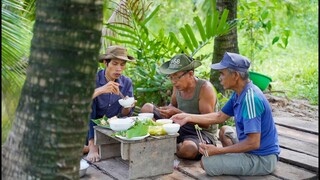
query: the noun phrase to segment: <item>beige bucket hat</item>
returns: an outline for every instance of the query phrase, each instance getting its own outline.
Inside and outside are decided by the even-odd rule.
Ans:
[[[127,49],[122,46],[114,45],[116,46],[110,46],[106,49],[106,53],[99,56],[99,62],[103,62],[103,60],[110,59],[114,59],[114,58],[123,60],[131,62],[134,62],[135,60],[135,58],[129,55],[128,56]]]

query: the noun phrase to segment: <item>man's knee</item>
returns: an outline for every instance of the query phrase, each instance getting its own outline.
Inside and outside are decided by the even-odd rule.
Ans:
[[[195,159],[197,157],[198,153],[198,148],[196,144],[192,141],[184,141],[179,147],[177,152],[177,156],[181,158],[191,159]]]
[[[153,104],[149,103],[145,103],[142,107],[140,111],[142,112],[140,113],[152,113],[153,112],[153,108],[154,108]]]
[[[228,126],[223,126],[220,128],[219,137],[220,141],[221,141],[223,146],[228,146],[234,144],[236,144],[238,142],[237,135],[234,129],[232,128],[234,127]]]

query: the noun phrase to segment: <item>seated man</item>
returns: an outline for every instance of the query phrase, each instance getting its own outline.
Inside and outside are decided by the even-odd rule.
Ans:
[[[173,92],[171,96],[171,103],[167,106],[156,108],[153,104],[147,103],[141,108],[141,112],[154,112],[155,116],[155,119],[164,118],[169,118],[173,115],[179,113],[184,112],[196,114],[202,114],[214,112],[215,107],[217,100],[217,96],[213,88],[212,84],[208,81],[200,79],[194,76],[194,69],[202,64],[201,63],[184,54],[178,54],[169,61],[163,64],[160,68],[160,73],[167,74],[173,84]],[[177,151],[176,155],[181,158],[192,159],[198,160],[203,156],[199,153],[198,148],[199,140],[193,123],[187,123],[180,127],[179,134],[177,141]],[[201,132],[204,139],[208,144],[216,144],[218,124],[211,126],[210,124],[203,122],[199,122],[198,125],[206,130]]]
[[[214,176],[221,175],[264,175],[269,174],[274,171],[279,156],[280,150],[277,131],[272,115],[272,111],[269,103],[260,89],[250,81],[248,70],[250,66],[250,61],[245,57],[238,54],[226,52],[221,62],[211,65],[212,69],[221,71],[219,79],[224,89],[232,89],[234,92],[229,100],[224,106],[220,112],[198,115],[183,113],[172,116],[173,121],[180,124],[191,123],[208,122],[212,124],[220,124],[226,121],[229,117],[233,116],[236,126],[236,134],[230,126],[223,126],[219,132],[219,136],[222,143],[223,147],[218,147],[206,144],[200,143],[200,153],[210,155],[207,157],[202,157],[201,165],[208,175]]]
[[[127,55],[127,51],[124,47],[120,46],[109,46],[106,51],[106,54],[100,56],[99,61],[100,62],[105,64],[106,68],[97,72],[96,84],[96,88],[93,95],[92,112],[90,116],[91,119],[95,119],[102,118],[104,115],[109,118],[116,116],[120,117],[124,116],[128,116],[132,114],[133,110],[134,104],[130,107],[124,108],[120,105],[118,101],[121,97],[120,96],[120,92],[125,96],[133,97],[133,91],[132,80],[128,77],[121,74],[125,69],[127,60],[129,62],[135,61],[133,57]],[[89,130],[87,140],[87,146],[83,149],[83,153],[88,153],[86,159],[92,162],[99,161],[98,147],[94,144],[94,130],[93,128],[96,124],[89,119]]]

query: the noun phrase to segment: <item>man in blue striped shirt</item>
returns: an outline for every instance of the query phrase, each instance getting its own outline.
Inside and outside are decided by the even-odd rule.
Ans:
[[[262,91],[257,86],[253,84],[249,78],[249,74],[248,70],[250,66],[250,61],[245,57],[235,53],[226,52],[221,62],[210,65],[213,70],[219,70],[220,74],[219,80],[224,89],[231,89],[234,91],[231,97],[228,101],[218,113],[213,113],[201,115],[193,115],[184,113],[176,115],[171,118],[177,123],[182,124],[187,122],[196,124],[205,120],[209,124],[221,124],[231,117],[234,117],[236,131],[230,126],[222,126],[219,133],[219,139],[224,147],[218,147],[206,144],[200,144],[199,152],[205,155],[205,150],[209,156],[202,156],[201,165],[208,175],[212,176],[221,175],[264,175],[269,174],[274,171],[280,151],[277,132],[272,115],[272,111],[270,106]]]

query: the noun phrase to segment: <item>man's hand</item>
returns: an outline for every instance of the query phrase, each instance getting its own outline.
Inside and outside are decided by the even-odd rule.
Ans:
[[[218,152],[219,147],[214,146],[216,145],[209,144],[199,143],[199,152],[204,155],[205,155],[205,150],[206,150],[209,156],[219,154]]]
[[[181,112],[179,109],[173,106],[169,105],[170,106],[166,106],[157,108],[158,112],[160,113],[161,117],[165,118],[169,118],[178,113]]]
[[[109,81],[108,83],[103,86],[100,87],[102,92],[105,93],[109,93],[118,94],[120,93],[119,88],[119,83],[117,83],[113,81]]]
[[[171,119],[176,123],[181,125],[179,126],[182,126],[189,122],[190,118],[190,114],[186,113],[181,113],[174,115],[169,119]]]

